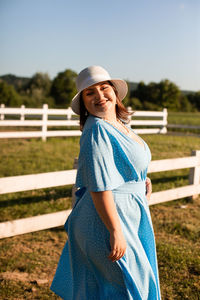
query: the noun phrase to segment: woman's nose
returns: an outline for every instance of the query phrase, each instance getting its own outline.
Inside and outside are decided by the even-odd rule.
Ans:
[[[97,89],[95,92],[95,97],[97,100],[101,99],[102,95],[103,97],[103,92]]]

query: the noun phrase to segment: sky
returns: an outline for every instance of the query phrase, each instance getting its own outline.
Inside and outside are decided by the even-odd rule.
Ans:
[[[147,84],[151,82],[157,82],[167,79],[175,83],[180,89],[196,91],[200,89],[200,0],[103,0],[99,1],[87,0],[0,0],[0,75],[11,74],[18,76],[31,77],[37,72],[48,73],[51,79],[64,70],[70,69],[78,73],[85,67],[93,65],[100,65],[108,70],[112,78],[117,78],[137,82],[143,81]]]

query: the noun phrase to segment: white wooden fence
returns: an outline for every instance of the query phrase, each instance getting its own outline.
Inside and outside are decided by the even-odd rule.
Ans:
[[[47,137],[66,136],[81,136],[81,130],[48,130],[48,127],[58,126],[57,127],[63,126],[66,127],[72,126],[76,127],[80,125],[78,119],[72,119],[73,116],[76,116],[71,108],[65,109],[49,109],[47,104],[43,104],[43,108],[39,109],[31,108],[27,108],[23,105],[19,108],[7,108],[1,103],[0,110],[0,126],[10,127],[17,126],[24,127],[28,126],[41,128],[41,130],[35,131],[26,131],[4,132],[0,132],[0,138],[26,138],[41,137],[45,141]],[[136,133],[144,134],[145,133],[167,133],[167,109],[163,109],[163,111],[136,111],[134,114],[135,117],[143,117],[160,118],[160,120],[131,120],[129,124],[132,126],[157,126],[159,127],[140,129],[135,129]],[[49,120],[49,116],[63,116],[64,120]],[[26,119],[27,116],[36,117],[40,116],[41,120],[30,120]],[[7,120],[8,116],[14,116],[20,119],[14,120],[8,119]]]
[[[200,150],[192,152],[192,156],[181,158],[168,159],[152,161],[149,166],[148,173],[160,172],[179,169],[190,168],[189,181],[189,185],[185,186],[153,193],[150,200],[149,205],[152,205],[164,202],[178,199],[191,196],[196,199],[200,193]],[[54,187],[75,184],[76,169],[72,170],[37,174],[0,178],[0,194],[10,193],[30,190],[37,189]],[[10,221],[0,223],[0,238],[4,238],[51,228],[56,227],[63,226],[68,215],[70,214],[71,210],[66,210],[58,212]]]

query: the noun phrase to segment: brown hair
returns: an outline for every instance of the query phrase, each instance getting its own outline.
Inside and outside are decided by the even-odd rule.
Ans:
[[[114,85],[111,81],[108,81],[108,82],[113,88],[115,92],[116,96],[116,117],[125,123],[129,123],[130,119],[130,115],[132,115],[132,112],[129,112],[125,106],[123,105],[122,101],[120,101],[118,97],[118,93]],[[89,114],[89,113],[85,107],[83,99],[82,92],[80,94],[80,130],[82,131]]]

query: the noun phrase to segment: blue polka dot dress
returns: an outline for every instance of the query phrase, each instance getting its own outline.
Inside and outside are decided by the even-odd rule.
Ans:
[[[151,158],[151,154],[147,144],[143,141],[144,147],[118,130],[113,126],[100,118],[90,115],[87,119],[80,141],[80,150],[76,183],[77,188],[75,205],[65,225],[69,237],[60,258],[56,272],[50,289],[65,300],[161,300],[154,235],[151,218],[145,194],[145,181],[147,173],[147,168]],[[99,216],[94,205],[89,191],[104,191],[112,189],[114,199],[127,245],[126,253],[120,260],[113,262],[107,258],[110,252],[109,233]]]

